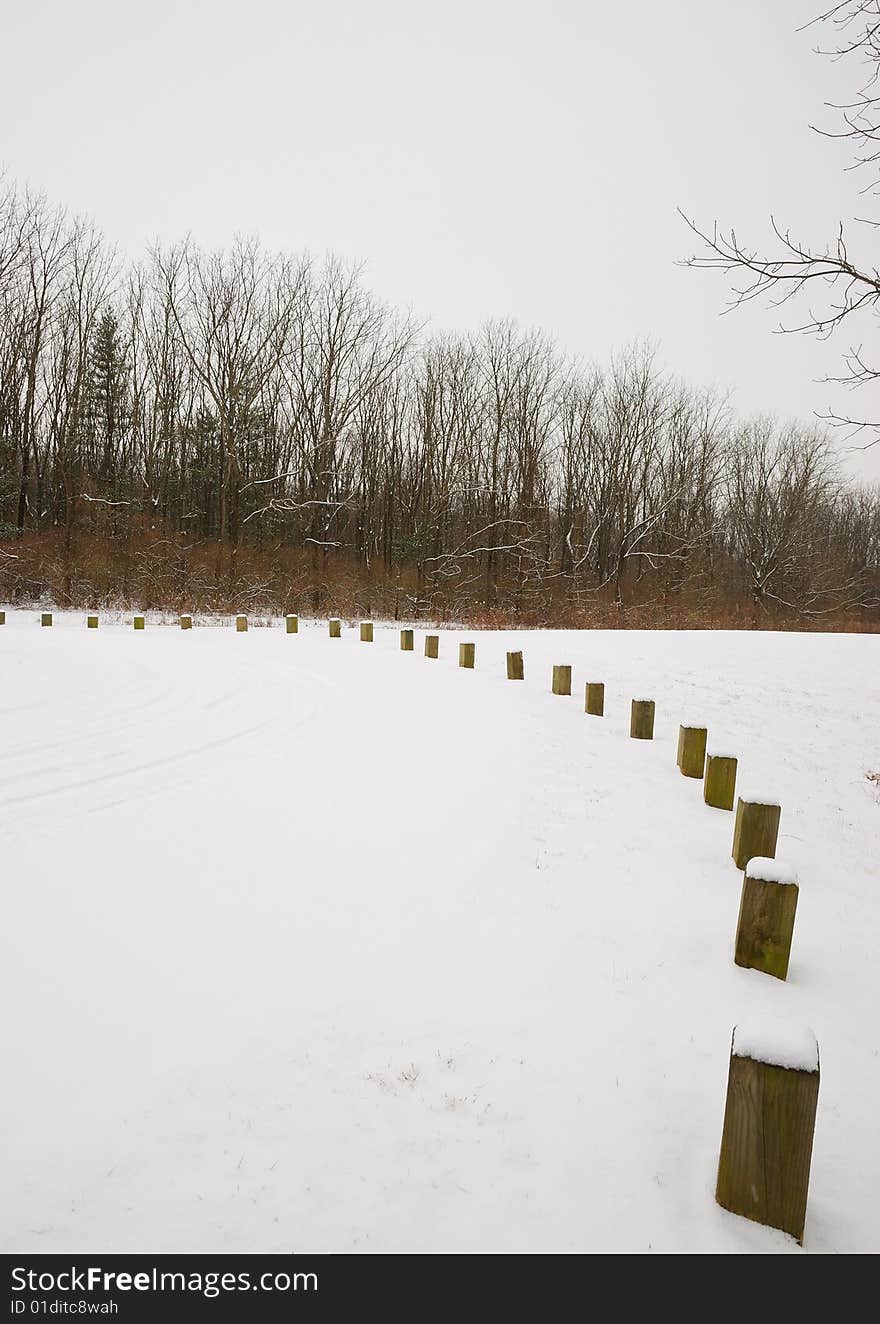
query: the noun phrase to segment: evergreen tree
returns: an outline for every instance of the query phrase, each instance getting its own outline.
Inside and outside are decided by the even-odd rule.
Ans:
[[[125,462],[125,440],[131,421],[130,372],[116,316],[108,309],[98,323],[89,357],[88,441],[91,456],[92,475],[100,485],[115,479]]]

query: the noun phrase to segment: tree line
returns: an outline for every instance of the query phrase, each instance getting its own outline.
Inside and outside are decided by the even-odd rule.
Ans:
[[[632,345],[600,367],[572,360],[545,333],[494,320],[472,334],[435,336],[375,297],[355,265],[266,252],[257,242],[238,240],[228,250],[207,253],[192,238],[125,265],[92,224],[9,184],[0,191],[0,595],[12,600],[207,608],[225,606],[535,622],[596,620],[650,610],[652,621],[830,619],[848,612],[869,621],[880,599],[880,492],[843,481],[827,434],[817,425],[737,418],[717,390],[696,390],[661,369],[649,347]]]

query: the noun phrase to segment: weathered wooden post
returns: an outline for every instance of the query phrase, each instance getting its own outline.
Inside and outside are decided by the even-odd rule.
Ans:
[[[552,677],[552,693],[555,695],[571,695],[571,673],[572,669],[570,665],[554,665]]]
[[[192,619],[191,615],[186,614],[179,617],[179,625],[181,630],[191,630],[193,625]]]
[[[682,775],[693,778],[703,779],[707,738],[707,728],[699,726],[681,725],[679,732],[677,763]]]
[[[133,619],[133,628],[136,630],[145,630],[145,616],[135,616]]]
[[[98,629],[99,619],[97,615],[87,615],[86,626],[90,629]]]
[[[374,642],[373,627],[373,622],[362,622],[360,625],[360,642]]]
[[[757,857],[750,860],[745,868],[736,939],[734,960],[737,965],[762,971],[783,980],[787,978],[792,938],[799,892],[796,872],[773,859]]]
[[[246,616],[240,615],[236,617],[235,627],[237,632],[247,632],[248,628],[248,620]]]
[[[41,613],[41,627],[51,627],[53,624],[53,618],[52,613]]]
[[[0,610],[0,626],[6,625],[6,617],[5,610]]]
[[[726,810],[732,810],[734,805],[737,770],[737,757],[719,752],[707,752],[704,783],[704,802],[708,805]]]
[[[631,738],[646,739],[653,739],[655,711],[655,701],[648,699],[633,699],[631,706],[631,719],[630,734]]]
[[[285,618],[286,633],[290,634],[293,633],[298,633],[298,617],[295,615],[287,615]]]
[[[523,655],[521,651],[507,651],[506,656],[507,680],[524,680],[524,668]]]
[[[332,638],[341,638],[341,621],[338,619],[331,619],[329,622],[329,636]]]
[[[725,1209],[762,1224],[778,1228],[803,1241],[812,1149],[820,1078],[818,1045],[811,1030],[786,1030],[736,1026],[733,1035],[715,1200]]]
[[[404,629],[400,631],[400,647],[401,651],[414,651],[414,633],[412,629]]]
[[[587,682],[585,689],[585,712],[591,715],[604,716],[604,682]]]
[[[462,668],[473,669],[475,664],[475,644],[472,642],[464,642],[459,644],[459,666]]]
[[[425,645],[424,654],[426,658],[438,659],[439,655],[439,635],[427,635],[425,638]]]
[[[740,796],[737,802],[732,851],[738,869],[744,869],[751,858],[773,858],[775,854],[781,810],[778,802],[756,795]]]

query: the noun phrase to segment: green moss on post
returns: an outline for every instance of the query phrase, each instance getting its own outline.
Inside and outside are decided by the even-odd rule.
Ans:
[[[459,644],[459,667],[469,669],[473,669],[475,664],[475,644],[472,642],[464,642]]]
[[[521,651],[508,651],[506,655],[507,680],[524,680],[524,668],[523,655]]]
[[[295,615],[287,615],[285,618],[286,633],[290,634],[294,634],[298,633],[298,617]]]
[[[191,630],[193,625],[192,619],[191,615],[186,614],[179,617],[179,625],[182,630]]]
[[[798,886],[794,875],[767,866],[773,862],[752,859],[745,869],[734,956],[735,963],[741,967],[756,969],[782,980],[787,978],[798,897]]]
[[[410,629],[404,629],[400,631],[400,647],[401,651],[414,651],[414,632]]]
[[[655,701],[646,699],[633,699],[631,706],[631,719],[630,734],[631,738],[644,739],[653,739],[655,712]]]
[[[552,693],[555,695],[562,695],[567,696],[571,694],[571,675],[572,669],[570,665],[554,665],[552,676]]]
[[[51,627],[53,624],[53,618],[52,613],[41,613],[41,627]]]
[[[795,1056],[754,1045],[740,1044],[741,1036],[738,1026],[733,1035],[715,1200],[725,1209],[761,1224],[777,1228],[803,1241],[820,1075],[817,1049],[806,1054],[807,1031],[800,1035]],[[781,1056],[791,1065],[762,1059]]]
[[[373,626],[373,622],[362,622],[360,625],[360,642],[374,642]]]
[[[99,622],[97,615],[88,615],[86,622],[87,628],[92,629],[97,629]]]
[[[236,619],[235,627],[237,632],[247,632],[248,628],[248,620],[246,616],[238,615]]]
[[[709,753],[706,758],[704,785],[704,802],[708,805],[730,811],[734,806],[737,771],[737,759],[731,756],[715,755]]]
[[[744,869],[750,860],[757,857],[774,859],[781,811],[778,804],[740,798],[737,802],[732,851],[737,868]]]
[[[683,776],[702,779],[704,774],[707,734],[707,729],[703,727],[680,725],[677,758],[677,764]]]
[[[145,616],[135,616],[133,619],[133,628],[136,630],[145,630]]]
[[[425,642],[424,654],[426,658],[438,659],[439,655],[439,635],[426,635]]]
[[[331,619],[329,622],[329,636],[332,638],[341,638],[341,621],[338,619]]]
[[[604,682],[587,682],[585,689],[585,712],[590,715],[604,716]]]

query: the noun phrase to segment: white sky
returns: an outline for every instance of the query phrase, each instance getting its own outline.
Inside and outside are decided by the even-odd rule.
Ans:
[[[259,235],[270,247],[363,259],[374,292],[442,328],[471,328],[493,315],[547,328],[567,350],[601,360],[634,337],[653,340],[667,366],[694,383],[732,386],[737,408],[806,417],[829,406],[871,413],[871,401],[815,380],[838,371],[840,345],[773,334],[779,316],[757,305],[721,317],[729,289],[722,277],[675,266],[694,246],[675,206],[710,224],[715,217],[755,243],[766,236],[770,212],[816,245],[833,236],[839,219],[868,213],[845,146],[809,132],[825,102],[852,91],[852,74],[813,53],[818,33],[796,31],[822,7],[823,0],[649,0],[446,1],[154,0],[148,5],[109,0],[32,0],[28,5],[6,1],[3,14],[4,74],[0,89],[0,161],[10,175],[91,216],[122,249],[137,256],[155,238],[174,240],[190,230],[204,245],[223,245],[237,232]],[[845,461],[852,472],[880,481],[880,446]]]

